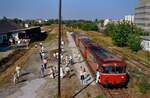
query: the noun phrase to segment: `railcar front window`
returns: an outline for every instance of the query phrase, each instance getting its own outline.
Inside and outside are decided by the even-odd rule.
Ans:
[[[115,74],[120,73],[124,73],[125,69],[125,67],[119,66],[109,66],[102,68],[104,69],[104,73],[111,73],[109,74],[113,73],[117,73]]]
[[[116,66],[115,69],[116,73],[123,73],[124,67],[120,66]]]

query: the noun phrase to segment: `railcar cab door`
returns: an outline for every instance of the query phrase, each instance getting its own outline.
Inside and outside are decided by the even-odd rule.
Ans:
[[[87,61],[90,66],[95,73],[96,71],[97,70],[99,66],[98,63],[97,63],[95,58],[93,54],[88,50],[87,51]]]

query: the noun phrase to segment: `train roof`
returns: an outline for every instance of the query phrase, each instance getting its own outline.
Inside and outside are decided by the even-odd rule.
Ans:
[[[95,44],[92,44],[92,46],[91,44],[89,48],[90,50],[94,55],[99,63],[99,61],[102,61],[104,63],[108,63],[113,62],[111,63],[116,62],[123,62],[123,60],[116,56],[111,53],[103,48]]]

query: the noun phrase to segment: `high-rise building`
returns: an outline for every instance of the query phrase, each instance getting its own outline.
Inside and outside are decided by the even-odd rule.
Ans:
[[[124,20],[130,22],[134,23],[134,15],[126,15],[124,18]]]
[[[135,24],[136,24],[140,27],[146,32],[149,32],[150,34],[150,0],[139,0],[139,2],[135,9]]]

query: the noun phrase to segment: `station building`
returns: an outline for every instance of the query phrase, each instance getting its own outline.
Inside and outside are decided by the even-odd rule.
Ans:
[[[20,42],[28,42],[28,45],[31,41],[35,41],[40,39],[41,35],[41,28],[38,26],[25,28],[18,26],[17,25],[13,23],[6,22],[4,23],[0,23],[0,46],[9,46],[10,44],[10,40],[14,41],[13,40],[18,44],[23,44]]]

